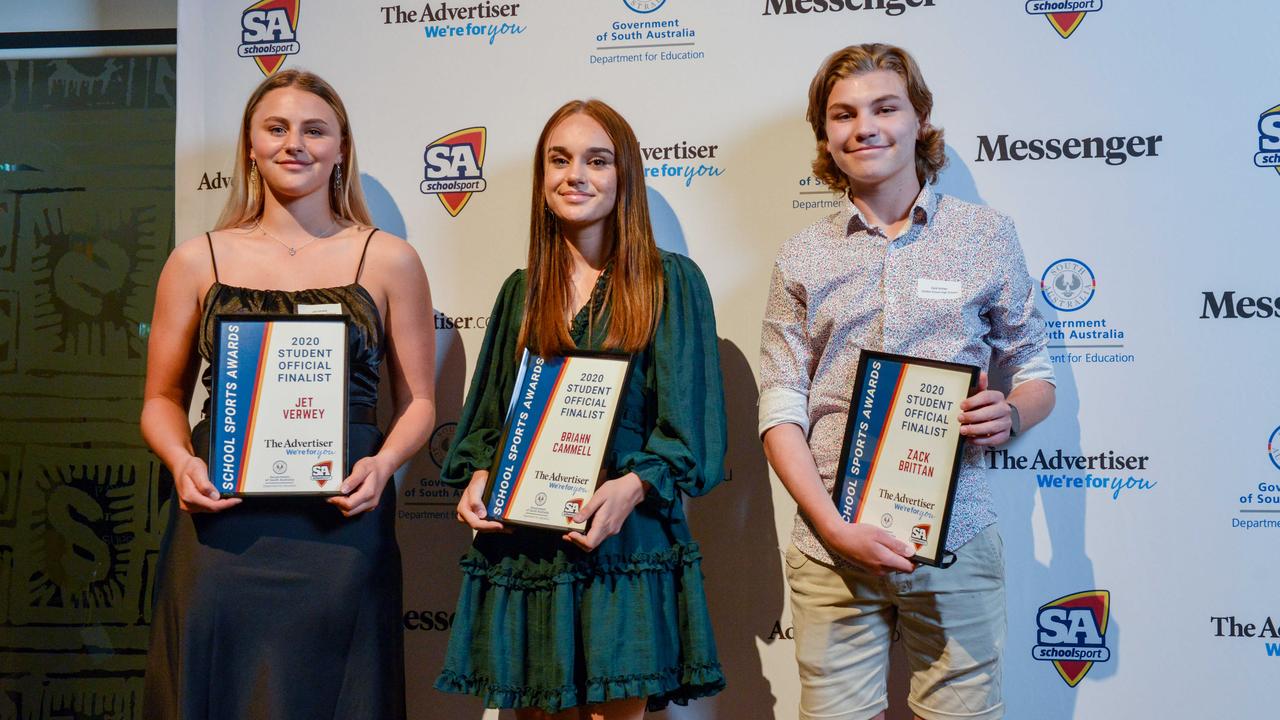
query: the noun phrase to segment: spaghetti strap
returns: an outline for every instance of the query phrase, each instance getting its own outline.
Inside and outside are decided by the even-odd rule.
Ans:
[[[366,257],[369,244],[372,237],[379,229],[375,227],[370,232],[366,239],[355,278],[353,285],[359,283]]]
[[[206,239],[208,244],[210,256],[215,277],[215,282],[220,282],[216,261],[216,255],[215,255],[210,233],[206,231]]]

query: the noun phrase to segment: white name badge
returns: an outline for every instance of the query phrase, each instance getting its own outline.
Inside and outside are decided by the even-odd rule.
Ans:
[[[347,438],[347,322],[346,317],[281,315],[223,315],[216,318],[210,422],[211,434],[208,467],[211,480],[223,496],[337,494],[346,472]]]
[[[343,315],[342,305],[338,303],[330,303],[328,304],[297,304],[295,310],[297,315]]]
[[[962,283],[958,281],[953,281],[918,278],[917,294],[920,299],[945,300],[960,298],[962,293]]]

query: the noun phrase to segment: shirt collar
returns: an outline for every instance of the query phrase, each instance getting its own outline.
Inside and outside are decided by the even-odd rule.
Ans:
[[[939,200],[939,196],[927,183],[917,196],[910,211],[914,224],[927,225],[929,221],[935,214]],[[852,201],[851,197],[846,195],[841,211],[834,217],[834,223],[848,234],[866,230],[870,227],[865,221],[857,207]]]

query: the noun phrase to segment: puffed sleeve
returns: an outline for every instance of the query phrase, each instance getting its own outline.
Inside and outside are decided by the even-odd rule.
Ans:
[[[723,479],[723,463],[727,439],[723,389],[713,304],[704,276],[694,262],[685,256],[664,252],[665,291],[663,305],[652,346],[653,370],[645,376],[647,389],[656,402],[654,423],[642,447],[618,457],[618,466],[623,472],[633,471],[652,487],[652,492],[668,503],[676,499],[678,490],[689,496],[703,495]]]
[[[525,297],[525,271],[517,269],[505,282],[495,302],[457,429],[442,467],[441,478],[443,482],[457,487],[466,486],[475,470],[489,469],[495,449],[499,442],[508,402],[514,385],[518,361],[516,345],[523,316]]]

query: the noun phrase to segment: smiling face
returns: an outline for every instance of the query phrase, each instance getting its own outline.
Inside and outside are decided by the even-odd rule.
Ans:
[[[916,171],[916,144],[921,128],[921,123],[909,101],[905,84],[897,73],[887,70],[875,70],[843,78],[833,85],[827,102],[825,123],[828,151],[837,166],[847,178],[854,194],[876,188],[908,183],[920,186]]]
[[[569,116],[556,125],[548,135],[543,156],[543,192],[546,204],[562,226],[578,231],[603,229],[615,207],[618,188],[618,179],[614,144],[600,123],[585,114],[578,113]]]
[[[327,193],[334,166],[342,161],[343,146],[340,122],[334,110],[320,96],[291,86],[273,90],[264,95],[253,112],[249,127],[250,157],[255,160],[264,183],[278,198],[298,198],[317,192]]]

